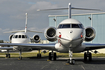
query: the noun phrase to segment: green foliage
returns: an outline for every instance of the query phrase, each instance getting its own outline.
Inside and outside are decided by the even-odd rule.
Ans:
[[[26,58],[29,57],[37,57],[37,52],[23,52],[22,55],[22,57]],[[67,53],[57,53],[57,57],[69,57],[69,54]],[[96,54],[92,53],[92,57],[105,57],[105,54],[101,53]],[[73,57],[84,57],[84,53],[73,53]],[[11,57],[14,58],[18,58],[19,57],[19,53],[17,52],[18,53],[14,52],[16,53],[10,53]],[[42,57],[45,57],[49,56],[49,53],[41,53]],[[1,58],[6,56],[5,53],[0,53],[0,58]]]

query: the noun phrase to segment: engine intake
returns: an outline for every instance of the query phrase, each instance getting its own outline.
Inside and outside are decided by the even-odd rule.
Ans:
[[[86,32],[85,37],[85,41],[90,42],[88,41],[92,41],[95,37],[96,33],[94,29],[95,28],[89,27],[88,26],[85,30],[85,34]]]
[[[35,43],[39,43],[40,41],[40,36],[39,35],[35,35],[34,34],[33,39]]]
[[[56,28],[54,27],[50,27],[46,29],[44,34],[47,40],[51,41],[52,42],[56,41],[57,40],[56,33]]]

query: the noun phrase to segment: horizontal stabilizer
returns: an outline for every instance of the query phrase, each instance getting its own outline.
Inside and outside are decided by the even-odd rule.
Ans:
[[[90,10],[97,11],[101,11],[103,10],[97,9],[93,9],[81,8],[77,8],[73,7],[70,9],[79,10]]]
[[[71,9],[76,10],[90,10],[97,11],[101,11],[103,10],[97,9],[91,9],[83,8],[79,8],[71,7]],[[55,9],[39,9],[36,11],[42,11],[55,10],[65,10],[70,8],[57,8]]]
[[[13,31],[3,32],[6,33],[14,33],[21,32],[25,32],[25,30],[16,30],[18,31]]]
[[[42,11],[53,10],[64,10],[69,8],[57,8],[55,9],[39,9],[36,11]]]
[[[36,31],[28,30],[26,31],[28,32],[32,32],[39,33],[44,33],[42,32]]]

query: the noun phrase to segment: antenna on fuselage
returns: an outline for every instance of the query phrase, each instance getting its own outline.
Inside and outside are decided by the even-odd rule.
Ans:
[[[27,15],[29,14],[25,13],[26,17],[25,28],[25,34],[27,31]]]

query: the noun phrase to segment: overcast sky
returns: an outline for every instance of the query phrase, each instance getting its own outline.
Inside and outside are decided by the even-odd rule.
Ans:
[[[105,10],[105,0],[0,0],[0,40],[9,40],[9,35],[12,33],[6,34],[2,32],[4,32],[16,30],[20,30],[24,29],[25,25],[25,13],[28,13],[28,29],[40,31],[43,31],[48,27],[49,23],[48,19],[48,15],[62,15],[67,14],[67,11],[51,11],[37,12],[37,9],[44,9],[59,8],[64,8],[68,7],[68,3],[72,3],[72,6],[75,7],[85,8],[100,9],[104,11],[97,11],[100,12],[104,12]],[[72,11],[73,13],[74,14],[86,13],[90,13],[92,12],[93,14],[93,11],[79,11],[76,10]],[[32,36],[36,33],[29,33],[30,36]],[[45,39],[42,33],[42,39]]]

